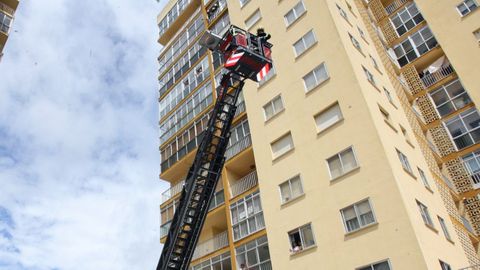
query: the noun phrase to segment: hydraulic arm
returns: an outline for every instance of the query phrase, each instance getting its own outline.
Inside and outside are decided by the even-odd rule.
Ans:
[[[220,177],[225,160],[225,154],[230,136],[230,129],[237,109],[236,102],[247,78],[258,81],[266,75],[271,66],[270,48],[273,46],[267,42],[269,36],[259,29],[257,35],[253,35],[232,25],[222,38],[208,32],[202,37],[201,44],[218,53],[222,53],[225,62],[224,66],[228,71],[222,77],[220,89],[217,93],[217,100],[211,113],[207,128],[203,131],[202,138],[192,165],[189,169],[178,207],[174,215],[160,259],[156,270],[184,270],[188,269],[193,254],[208,212],[208,208],[214,195],[216,186]]]

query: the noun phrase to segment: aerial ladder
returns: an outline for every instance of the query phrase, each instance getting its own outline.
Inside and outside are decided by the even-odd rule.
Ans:
[[[228,29],[225,34],[221,37],[207,31],[200,39],[200,44],[223,56],[226,72],[221,79],[220,86],[217,91],[217,100],[211,113],[207,127],[203,132],[203,137],[198,147],[193,163],[188,172],[182,191],[179,206],[175,212],[156,270],[187,270],[189,265],[207,215],[209,206],[211,202],[225,162],[225,154],[230,136],[230,130],[237,108],[236,104],[240,93],[247,79],[257,82],[264,78],[272,66],[271,53],[272,44],[267,41],[271,37],[262,29],[258,29],[255,35],[232,25]]]

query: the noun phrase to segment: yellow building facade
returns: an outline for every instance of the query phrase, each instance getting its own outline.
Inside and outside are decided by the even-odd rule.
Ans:
[[[12,22],[13,22],[15,11],[18,5],[19,1],[17,0],[0,0],[0,62],[3,55],[3,49],[5,45],[9,35]]]
[[[427,0],[335,0],[171,0],[158,16],[159,42],[164,46],[159,58],[161,179],[170,182],[171,187],[162,194],[161,213],[161,243],[165,239],[185,178],[215,99],[215,90],[221,77],[222,58],[197,45],[205,29],[222,35],[230,23],[254,32],[261,26],[272,35],[274,69],[259,83],[248,82],[240,99],[221,179],[191,264],[192,269],[276,269],[458,269],[479,264],[480,202],[477,195],[480,184],[480,116],[476,106],[480,101],[480,84],[475,80],[480,60],[479,38],[480,16],[477,1],[442,1],[434,6]]]

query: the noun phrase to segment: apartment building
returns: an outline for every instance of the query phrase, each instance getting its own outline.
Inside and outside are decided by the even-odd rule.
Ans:
[[[164,46],[159,58],[161,179],[170,182],[171,187],[162,194],[160,240],[164,242],[189,167],[202,136],[222,73],[222,57],[197,45],[203,31],[209,30],[221,35],[230,23],[252,31],[263,26],[272,36],[274,68],[260,83],[248,82],[244,88],[232,130],[225,167],[191,263],[193,269],[458,269],[479,264],[480,202],[477,195],[480,187],[480,117],[476,104],[480,103],[480,84],[475,80],[479,73],[475,63],[480,63],[479,33],[480,14],[476,0],[432,2],[425,0],[170,0],[158,17],[159,43]]]
[[[15,11],[18,5],[19,1],[20,0],[0,0],[0,62],[3,55],[3,49],[5,45],[8,38],[12,22],[13,22]]]

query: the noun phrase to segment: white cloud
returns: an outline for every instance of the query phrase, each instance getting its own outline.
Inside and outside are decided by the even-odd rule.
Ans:
[[[165,1],[89,0],[80,1],[58,0],[33,1],[21,1],[0,68],[0,269],[155,269],[161,249],[159,242],[159,205],[160,192],[166,186],[158,181],[159,166],[157,111],[157,58],[160,47],[156,43],[158,32],[155,19]]]

